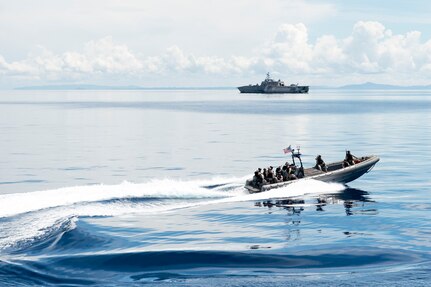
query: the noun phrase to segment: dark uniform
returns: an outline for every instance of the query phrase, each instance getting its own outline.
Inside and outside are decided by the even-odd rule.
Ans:
[[[355,163],[355,157],[349,152],[351,151],[347,151],[346,153],[345,162],[349,163],[347,164],[350,165],[354,165]]]
[[[325,163],[322,158],[321,155],[318,155],[316,158],[316,163],[315,168],[320,170],[323,171],[327,172],[327,168]]]

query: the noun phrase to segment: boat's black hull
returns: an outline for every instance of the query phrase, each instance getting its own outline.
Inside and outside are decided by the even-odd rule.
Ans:
[[[307,169],[305,177],[300,179],[294,180],[271,184],[264,185],[260,187],[256,187],[251,184],[251,180],[247,180],[245,187],[248,190],[252,193],[260,192],[270,190],[270,189],[282,187],[298,181],[303,180],[312,179],[327,182],[335,182],[344,184],[352,181],[360,177],[367,172],[373,168],[373,167],[380,159],[376,156],[368,156],[362,161],[352,166],[347,167],[343,168],[343,167],[338,168],[331,171],[331,166],[336,167],[334,166],[342,165],[342,162],[339,162],[328,165],[330,171],[326,172],[319,172],[316,174],[311,174],[307,175]]]

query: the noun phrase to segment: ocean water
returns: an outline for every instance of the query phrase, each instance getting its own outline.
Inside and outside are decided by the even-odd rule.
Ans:
[[[311,89],[308,95],[243,95],[234,90],[152,91],[0,91],[0,286],[81,286],[300,286],[316,284],[320,286],[431,286],[431,93],[426,91],[344,91]],[[320,153],[326,162],[341,160],[347,148],[358,156],[374,154],[382,158],[372,171],[347,186],[316,181],[300,182],[281,189],[249,195],[242,185],[257,167],[278,166],[288,159],[281,150],[289,145],[301,147],[305,167],[313,165],[315,156]]]

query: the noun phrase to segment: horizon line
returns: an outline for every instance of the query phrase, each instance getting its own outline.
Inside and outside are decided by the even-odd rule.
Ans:
[[[224,90],[237,89],[237,86],[156,86],[150,87],[131,85],[111,86],[107,85],[87,84],[59,84],[57,85],[38,85],[14,87],[6,90]],[[308,85],[315,89],[391,89],[431,89],[431,85],[416,85],[402,86],[398,85],[384,84],[369,82],[357,84],[348,84],[340,86]]]

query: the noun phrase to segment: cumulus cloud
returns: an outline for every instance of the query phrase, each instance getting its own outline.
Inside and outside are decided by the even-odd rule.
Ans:
[[[395,34],[379,22],[369,21],[359,21],[353,27],[351,34],[344,38],[338,39],[331,35],[324,35],[318,38],[313,44],[308,41],[308,31],[303,24],[281,26],[273,41],[268,44],[266,56],[272,59],[267,63],[271,63],[268,68],[275,67],[282,73],[317,74],[328,75],[347,74],[391,74],[395,75],[411,73],[422,73],[429,67],[430,59],[429,55],[431,40],[421,43],[421,33],[417,31],[412,31],[405,34]]]
[[[18,78],[35,79],[43,81],[57,80],[85,80],[100,79],[114,75],[121,75],[138,81],[145,75],[160,75],[171,77],[199,74],[209,75],[213,77],[223,77],[233,75],[246,77],[252,74],[262,74],[269,71],[285,75],[301,75],[302,78],[316,76],[323,78],[336,76],[363,75],[362,79],[367,79],[367,74],[375,80],[375,75],[383,75],[398,82],[405,79],[404,75],[410,75],[409,79],[416,78],[426,79],[431,74],[431,40],[422,41],[420,32],[412,31],[405,34],[396,34],[379,22],[367,21],[360,21],[353,25],[352,32],[347,37],[337,38],[332,35],[322,35],[313,42],[309,39],[307,27],[303,24],[283,24],[273,36],[251,57],[238,56],[222,57],[211,55],[195,55],[187,53],[177,46],[171,46],[158,55],[148,56],[129,49],[126,45],[117,43],[110,37],[88,42],[81,51],[72,51],[56,54],[44,48],[40,47],[37,53],[30,54],[26,59],[9,62],[0,55],[0,74],[11,79]]]
[[[267,62],[271,69],[272,67],[278,70],[282,69],[286,69],[291,72],[293,71],[302,72],[310,72],[310,65],[313,55],[313,47],[308,42],[308,36],[307,29],[303,23],[294,25],[290,24],[285,24],[280,27],[273,40],[264,51],[264,55],[267,59],[266,64]]]
[[[186,55],[178,46],[173,46],[166,49],[166,50],[162,55],[150,57],[143,61],[144,65],[143,70],[144,70],[160,74],[168,74],[174,72],[178,72],[213,74],[213,75],[225,73],[240,73],[250,67],[252,60],[247,58],[234,56],[227,59],[215,56],[204,56],[196,57],[191,54]]]
[[[68,52],[58,55],[48,50],[43,47],[39,47],[36,53],[32,53],[24,60],[8,63],[2,58],[0,58],[0,69],[4,74],[40,78],[54,78],[59,79],[63,77],[75,76],[80,74],[84,76],[99,73],[103,74],[122,73],[133,73],[141,70],[143,66],[142,62],[124,45],[114,44],[112,38],[108,37],[95,41],[91,41],[85,45],[82,52]]]

